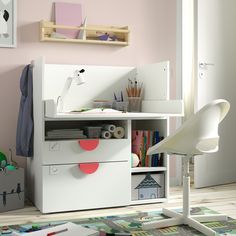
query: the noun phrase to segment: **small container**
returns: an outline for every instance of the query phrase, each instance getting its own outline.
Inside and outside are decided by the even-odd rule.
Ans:
[[[112,108],[113,102],[112,100],[94,100],[93,103],[93,108]]]
[[[88,138],[100,138],[101,134],[102,127],[98,126],[86,126],[85,128],[84,126],[85,134],[86,134]]]
[[[119,110],[117,111],[122,111],[127,112],[128,110],[128,102],[126,101],[121,102],[123,101],[120,102],[116,101],[114,103],[114,109]]]
[[[142,98],[140,97],[128,97],[129,104],[128,108],[129,106],[128,111],[131,112],[141,112],[141,108]]]
[[[0,171],[0,188],[1,192],[0,203],[0,212],[4,212],[6,211],[19,209],[24,207],[25,190],[24,189],[24,169],[20,168],[17,169],[7,170]]]

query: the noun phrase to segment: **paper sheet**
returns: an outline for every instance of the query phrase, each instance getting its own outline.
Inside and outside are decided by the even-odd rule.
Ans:
[[[82,11],[81,4],[74,3],[60,2],[56,2],[55,5],[55,21],[57,25],[76,26],[80,26],[82,23]],[[56,32],[66,36],[69,38],[76,38],[80,30],[57,29],[56,28]]]
[[[99,232],[95,230],[87,228],[84,227],[70,222],[68,222],[68,223],[53,227],[46,229],[28,233],[17,233],[15,232],[11,235],[14,236],[47,236],[48,233],[56,232],[64,229],[68,229],[68,231],[56,234],[54,235],[57,236],[77,236],[75,235],[82,236],[99,236]]]

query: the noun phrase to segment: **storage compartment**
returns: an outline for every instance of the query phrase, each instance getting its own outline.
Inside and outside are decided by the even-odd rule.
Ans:
[[[130,155],[131,145],[130,140],[126,139],[112,139],[108,140],[99,140],[98,146],[90,151],[85,150],[80,144],[78,140],[62,141],[49,141],[43,143],[43,147],[42,154],[43,164],[68,164],[90,162],[127,161],[130,159]]]
[[[160,172],[154,171],[156,172],[150,172],[132,173],[131,178],[131,197],[132,201],[136,201],[136,200],[140,201],[147,200],[153,200],[161,198],[165,198],[165,172]]]
[[[70,165],[57,165],[43,166],[43,207],[42,212],[44,213],[87,209],[107,207],[111,207],[129,205],[131,200],[130,187],[131,182],[130,169],[130,162],[114,162],[112,163],[100,163],[96,171],[90,174],[85,174],[80,168],[78,164]]]
[[[108,45],[127,46],[129,43],[129,31],[128,26],[121,26],[123,27],[118,26],[90,25],[72,26],[60,25],[55,25],[55,23],[51,21],[46,21],[42,20],[40,23],[40,40],[42,41],[53,42],[59,42],[78,43],[101,44]],[[72,30],[70,29],[79,30],[80,30],[83,36],[83,37],[77,39],[65,38],[59,38],[53,37],[56,28],[67,30],[66,29]],[[99,32],[100,34],[97,33]]]
[[[127,121],[118,120],[114,120],[110,121],[102,120],[76,121],[70,120],[72,121],[45,121],[45,141],[57,140],[80,139],[98,138],[105,139],[127,139],[128,135],[127,126]],[[118,132],[120,131],[120,126],[123,131],[123,135],[116,135],[116,130],[111,131],[106,127],[110,125],[115,126]],[[102,131],[106,131],[110,133],[110,136],[104,136]]]
[[[148,148],[154,145],[159,142],[163,139],[169,134],[167,132],[168,128],[168,120],[166,119],[159,119],[157,120],[144,120],[146,121],[140,120],[132,121],[132,153],[135,153],[139,158],[139,162],[138,167],[163,167],[167,166],[166,158],[166,154],[162,153],[150,155],[147,155],[147,152]]]
[[[20,168],[19,169],[11,170],[0,171],[0,189],[1,193],[0,194],[1,195],[0,202],[0,212],[4,212],[6,211],[19,209],[24,207],[24,169]]]

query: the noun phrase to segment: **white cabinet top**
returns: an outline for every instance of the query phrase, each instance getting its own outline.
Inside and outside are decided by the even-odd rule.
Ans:
[[[181,114],[167,113],[141,113],[143,112],[137,113],[133,113],[129,112],[123,113],[124,112],[118,113],[108,113],[104,112],[98,113],[86,113],[86,114],[82,112],[80,113],[69,112],[67,113],[58,113],[56,114],[52,117],[45,117],[45,120],[94,120],[129,120],[148,119],[162,119],[173,116],[181,116]]]

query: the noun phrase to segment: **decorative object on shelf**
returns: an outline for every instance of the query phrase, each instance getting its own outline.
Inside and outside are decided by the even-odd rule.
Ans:
[[[0,168],[3,169],[6,167],[7,163],[7,159],[5,154],[1,152],[0,153]]]
[[[131,183],[132,181],[132,200],[143,200],[152,199],[163,198],[164,196],[165,191],[164,184],[164,174],[160,172],[148,172],[146,173],[133,173],[131,179],[132,177]]]
[[[0,47],[16,47],[16,18],[17,20],[16,13],[16,8],[17,10],[16,4],[16,0],[0,0]]]
[[[124,46],[128,46],[129,42],[129,36],[130,30],[129,32],[128,26],[121,27],[113,26],[88,25],[87,24],[87,20],[84,21],[85,26],[74,26],[62,25],[58,25],[53,22],[47,21],[40,21],[40,41],[51,42],[60,42],[81,43],[98,44],[111,45]],[[79,31],[77,38],[64,38],[54,37],[58,29],[69,30],[75,30]],[[100,35],[108,33],[108,40],[99,39],[98,33],[98,31]]]
[[[78,34],[77,36],[77,40],[78,39],[86,40],[86,31],[83,29],[81,29]],[[87,24],[87,17],[85,17],[85,18],[82,25],[81,26],[81,27],[86,28]]]
[[[109,131],[110,133],[114,133],[116,126],[113,124],[106,124],[102,125],[103,130]]]
[[[131,112],[141,112],[142,97],[143,89],[143,83],[139,83],[135,77],[134,80],[128,79],[128,88],[127,86],[126,91],[128,96],[129,106],[128,110]]]
[[[84,128],[85,134],[86,134],[88,138],[100,138],[101,134],[102,127],[100,126],[85,126]]]
[[[13,210],[24,207],[24,169],[21,168],[9,170],[6,167],[5,171],[0,171],[0,190],[1,188],[0,197],[0,212],[4,212],[6,211]]]
[[[74,77],[68,77],[65,83],[64,87],[60,96],[58,97],[57,102],[57,111],[59,112],[63,112],[64,110],[64,101],[67,94],[71,86],[73,80],[74,82],[75,80],[76,85],[80,85],[85,83],[85,80],[82,74],[86,71],[83,69],[79,70],[75,70],[74,75]]]
[[[109,131],[105,130],[104,129],[101,133],[101,138],[105,139],[109,139],[113,136],[112,135]]]
[[[18,168],[18,164],[14,161],[13,162],[12,155],[12,151],[9,147],[9,155],[8,159],[7,156],[2,152],[0,152],[0,171],[6,171],[4,172],[9,171],[16,170]]]
[[[125,129],[122,127],[116,127],[112,135],[113,135],[113,137],[117,139],[121,139],[124,138],[125,134]]]
[[[134,153],[131,153],[131,167],[133,168],[138,166],[139,164],[139,160],[140,162],[138,155]]]
[[[82,11],[81,4],[74,3],[60,2],[55,2],[55,21],[57,25],[76,26],[80,26],[82,22]],[[58,28],[57,27],[56,32],[66,36],[68,38],[70,38],[75,39],[79,33],[79,30],[77,29],[64,29]]]
[[[128,103],[129,102],[125,101],[124,100],[123,92],[121,90],[120,93],[120,97],[118,92],[118,96],[114,91],[114,97],[113,108],[120,111],[127,112],[128,110]]]
[[[99,40],[106,41],[118,41],[117,37],[115,36],[117,35],[106,33],[108,32],[104,33],[101,33],[97,32],[98,38]]]

